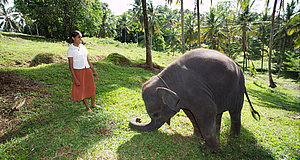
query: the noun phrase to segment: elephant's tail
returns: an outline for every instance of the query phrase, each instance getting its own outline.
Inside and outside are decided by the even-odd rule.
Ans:
[[[250,105],[251,109],[251,113],[254,119],[259,120],[260,120],[260,114],[255,110],[254,109],[252,105],[249,97],[246,90],[246,86],[245,89],[245,94]],[[258,119],[257,117],[258,115]]]

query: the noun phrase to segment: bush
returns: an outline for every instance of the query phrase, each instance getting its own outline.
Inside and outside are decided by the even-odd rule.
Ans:
[[[107,60],[115,64],[116,65],[121,65],[123,66],[132,64],[131,63],[131,61],[122,55],[121,55],[117,53],[111,53],[113,54],[109,54],[106,58],[106,60]]]
[[[37,54],[33,59],[30,64],[30,67],[36,66],[42,64],[42,63],[47,64],[53,63],[54,61],[54,54],[46,53],[40,53],[42,54]]]

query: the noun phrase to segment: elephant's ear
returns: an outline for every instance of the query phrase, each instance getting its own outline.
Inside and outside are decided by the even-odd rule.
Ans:
[[[180,111],[179,110],[179,107],[177,105],[179,101],[179,98],[175,92],[169,89],[162,87],[158,87],[156,88],[157,92],[157,93],[162,100],[164,104],[165,104],[172,110],[176,112]]]

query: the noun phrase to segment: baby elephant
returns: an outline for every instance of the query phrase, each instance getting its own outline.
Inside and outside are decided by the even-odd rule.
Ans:
[[[246,91],[243,73],[236,63],[225,55],[215,50],[203,49],[196,49],[186,53],[170,64],[160,73],[143,84],[142,91],[142,95],[147,111],[152,121],[148,123],[137,123],[138,119],[132,118],[129,123],[132,128],[143,131],[153,131],[159,129],[165,122],[170,123],[170,118],[176,114],[181,108],[192,122],[195,135],[202,136],[205,140],[205,145],[209,150],[218,151],[218,145],[216,135],[216,130],[220,130],[222,113],[228,110],[231,118],[231,133],[235,135],[239,135],[241,126],[241,111],[243,106],[244,92],[250,104],[253,117],[256,115],[260,118],[259,114],[253,108]]]

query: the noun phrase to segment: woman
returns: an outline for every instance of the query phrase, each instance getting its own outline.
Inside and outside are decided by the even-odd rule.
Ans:
[[[95,104],[95,89],[96,89],[95,85],[92,71],[94,72],[96,80],[99,77],[93,66],[90,62],[88,58],[88,52],[86,48],[82,43],[82,34],[78,31],[72,31],[71,35],[73,42],[69,48],[67,52],[68,62],[69,60],[69,66],[72,76],[73,79],[72,92],[73,101],[76,101],[83,100],[84,104],[85,104],[86,108],[89,112],[93,112],[89,106],[86,99],[87,98],[91,97],[91,106],[93,107],[97,107]]]

